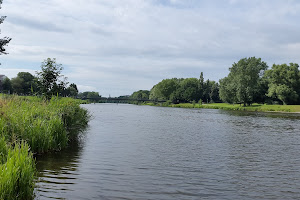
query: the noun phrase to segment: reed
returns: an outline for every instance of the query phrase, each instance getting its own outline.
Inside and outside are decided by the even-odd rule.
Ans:
[[[58,151],[66,147],[70,140],[75,140],[80,132],[86,128],[90,116],[86,110],[80,107],[81,101],[68,98],[63,98],[53,97],[50,101],[39,97],[22,97],[11,95],[0,95],[0,185],[0,200],[5,199],[33,199],[33,192],[35,172],[34,161],[31,154],[39,154],[51,151]]]
[[[2,137],[0,140],[1,157],[0,170],[0,200],[22,200],[33,199],[34,195],[33,194],[35,182],[35,175],[36,171],[33,156],[29,151],[29,147],[27,143],[23,141],[20,143],[16,143],[12,146],[6,144],[5,139]]]

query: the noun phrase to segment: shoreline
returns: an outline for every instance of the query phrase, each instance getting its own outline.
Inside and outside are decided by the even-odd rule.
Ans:
[[[207,109],[220,109],[225,110],[240,111],[257,112],[278,113],[279,113],[300,114],[300,105],[272,105],[258,104],[254,104],[250,106],[243,107],[238,104],[233,105],[233,104],[222,103],[202,104],[203,105],[189,103],[171,104],[159,104],[149,103],[145,103],[141,105],[158,106],[163,107],[184,108],[195,108],[202,109],[200,108]]]

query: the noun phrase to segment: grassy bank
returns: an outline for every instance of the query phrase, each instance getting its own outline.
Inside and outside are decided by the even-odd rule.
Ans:
[[[300,112],[300,105],[274,105],[256,104],[252,104],[254,105],[243,107],[245,106],[237,104],[233,105],[233,104],[222,103],[202,104],[203,105],[189,103],[171,104],[162,103],[162,104],[147,103],[144,105],[148,105],[155,106],[155,105],[168,107],[189,108],[195,108],[216,109],[233,110],[248,111],[269,112]]]
[[[31,154],[38,154],[50,151],[58,151],[66,147],[69,141],[76,139],[77,136],[87,125],[89,118],[88,112],[80,107],[80,101],[69,98],[52,98],[49,102],[37,97],[24,97],[1,95],[0,98],[0,140],[0,200],[5,199],[33,199],[33,190],[35,171],[34,161]]]

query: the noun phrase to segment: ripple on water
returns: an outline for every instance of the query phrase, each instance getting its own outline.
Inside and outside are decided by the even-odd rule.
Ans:
[[[173,199],[297,199],[300,195],[300,175],[299,171],[300,159],[298,155],[300,151],[300,131],[299,115],[291,114],[258,113],[236,112],[213,110],[179,109],[141,106],[108,104],[92,104],[83,106],[92,111],[94,117],[90,123],[90,127],[83,142],[73,145],[68,149],[56,154],[52,154],[37,158],[37,165],[40,175],[37,191],[37,199]]]

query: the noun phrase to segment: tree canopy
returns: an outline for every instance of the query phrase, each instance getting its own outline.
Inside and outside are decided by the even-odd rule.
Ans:
[[[42,72],[37,72],[38,77],[38,81],[40,89],[43,95],[49,98],[54,95],[62,95],[64,90],[65,90],[67,83],[66,79],[61,73],[63,69],[62,65],[61,64],[57,64],[55,58],[51,59],[50,57],[42,62],[41,68]]]
[[[276,65],[274,64],[270,70],[267,70],[265,76],[269,86],[267,96],[281,101],[284,104],[295,104],[300,103],[299,99],[300,93],[300,78],[299,65],[295,63],[290,63],[290,65],[284,64],[280,65]]]
[[[268,67],[266,63],[260,60],[262,58],[249,57],[251,58],[244,58],[238,61],[238,63],[234,63],[230,69],[229,67],[230,72],[228,76],[221,80],[220,81],[220,98],[224,101],[232,103],[243,103],[244,105],[249,104],[255,102],[255,98],[259,92],[260,88],[260,82],[263,76],[264,72]]]
[[[145,99],[149,99],[150,91],[148,90],[140,90],[135,92],[129,97],[132,99],[142,100]]]

